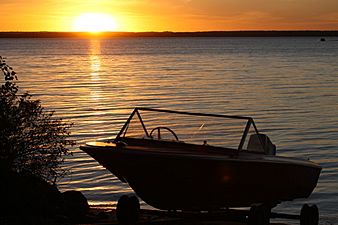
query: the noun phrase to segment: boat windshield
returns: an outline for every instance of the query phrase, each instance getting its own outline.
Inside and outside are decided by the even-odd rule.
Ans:
[[[234,116],[224,115],[185,112],[147,108],[135,108],[134,110],[116,138],[117,141],[121,138],[132,138],[151,139],[165,141],[183,142],[185,143],[201,145],[207,145],[242,150],[247,150],[250,140],[246,137],[258,136],[259,134],[254,122],[251,117]],[[262,143],[258,138],[258,144]]]

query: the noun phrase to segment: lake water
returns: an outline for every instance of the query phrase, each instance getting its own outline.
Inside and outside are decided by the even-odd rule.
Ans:
[[[13,66],[19,77],[19,85],[41,101],[46,108],[55,110],[57,115],[75,123],[71,133],[77,141],[77,147],[73,149],[75,155],[67,160],[65,166],[73,171],[69,177],[61,181],[59,186],[63,190],[81,190],[92,204],[113,204],[123,193],[130,193],[131,189],[107,172],[91,158],[79,150],[79,145],[91,140],[113,138],[118,132],[131,111],[136,106],[152,107],[186,111],[229,114],[236,114],[253,117],[259,129],[268,135],[277,146],[277,154],[310,159],[320,164],[323,168],[317,187],[309,199],[280,204],[275,211],[298,213],[302,204],[306,202],[318,204],[321,215],[321,224],[338,224],[338,38],[328,38],[326,42],[320,42],[316,36],[305,38],[135,38],[97,39],[0,39],[0,55],[7,57],[8,64]]]

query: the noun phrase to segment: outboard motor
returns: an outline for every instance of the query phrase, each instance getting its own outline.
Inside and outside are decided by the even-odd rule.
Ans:
[[[267,155],[275,155],[276,153],[276,147],[271,141],[267,135],[263,134],[252,134],[250,137],[247,147],[247,149],[248,151],[259,152],[263,153]]]

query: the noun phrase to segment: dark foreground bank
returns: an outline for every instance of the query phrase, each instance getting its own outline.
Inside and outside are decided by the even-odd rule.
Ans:
[[[3,225],[12,224],[10,225],[23,224],[32,225],[49,224],[53,225],[60,224],[75,224],[87,222],[87,215],[89,211],[89,206],[86,198],[79,191],[69,191],[61,193],[56,186],[50,184],[38,177],[26,174],[21,174],[1,168],[0,175],[1,184],[0,189],[0,224]]]

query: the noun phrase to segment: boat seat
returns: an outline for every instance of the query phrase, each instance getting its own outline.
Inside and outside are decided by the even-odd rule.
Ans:
[[[250,137],[247,147],[247,150],[250,151],[255,152],[259,152],[263,153],[267,155],[276,155],[276,147],[271,141],[267,135],[263,134],[252,134]],[[262,143],[260,142],[262,141]],[[263,147],[262,145],[263,143]],[[261,138],[261,141],[260,140]]]

